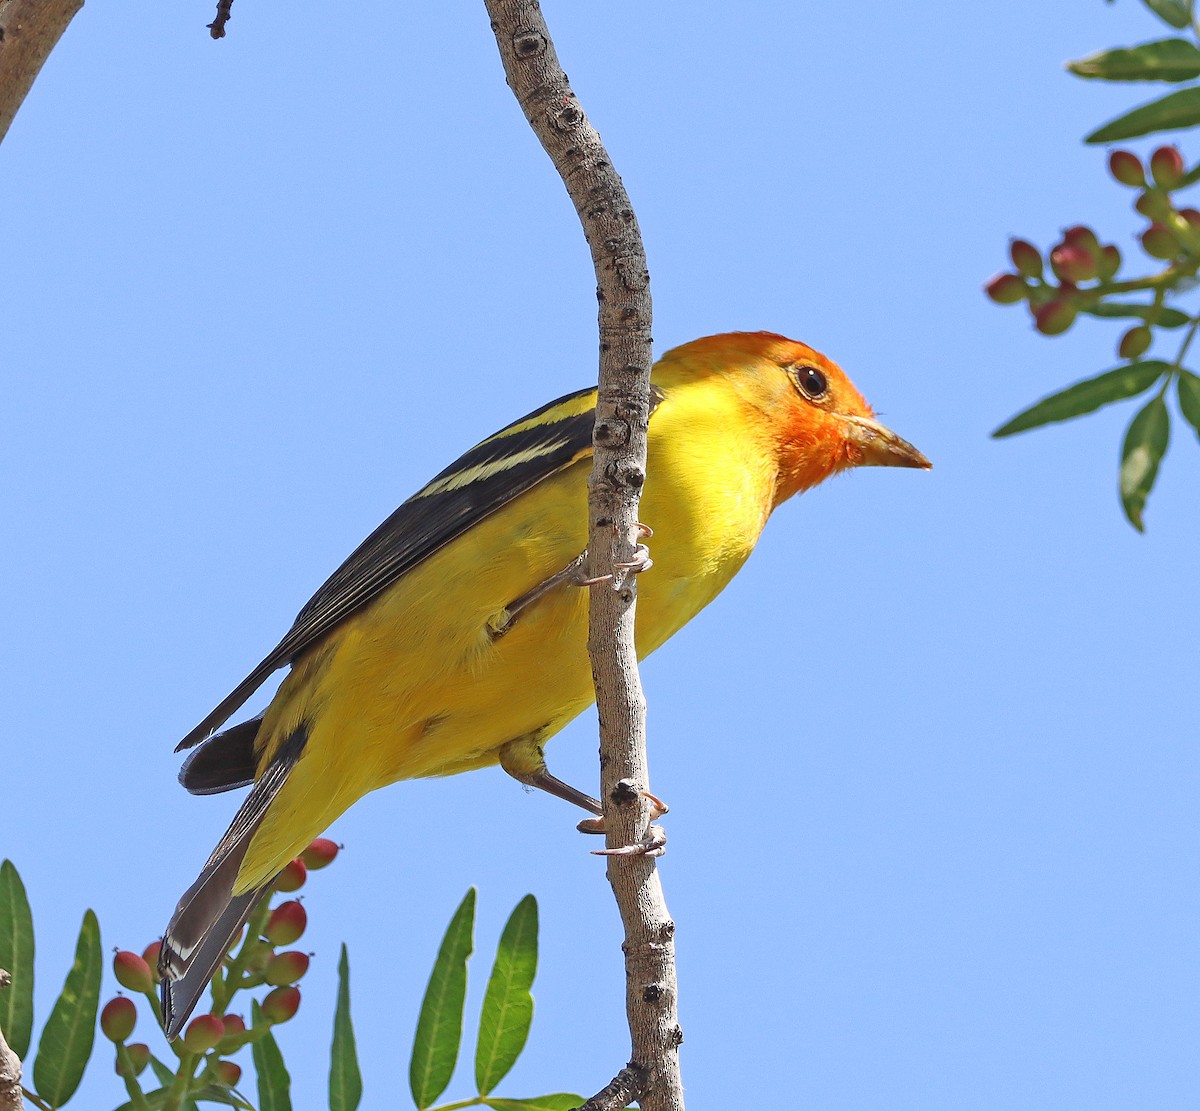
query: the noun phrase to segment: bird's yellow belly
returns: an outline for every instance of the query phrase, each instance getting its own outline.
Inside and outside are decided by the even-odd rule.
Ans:
[[[363,794],[399,779],[451,774],[496,763],[498,749],[509,740],[534,735],[544,741],[595,701],[586,646],[588,589],[568,584],[557,586],[520,612],[500,636],[495,632],[509,603],[571,563],[585,548],[586,476],[591,461],[585,459],[546,481],[562,485],[561,491],[515,500],[414,569],[297,664],[281,686],[260,730],[260,767],[301,721],[309,730],[304,752],[255,838],[239,875],[239,890],[262,882]],[[726,487],[717,506],[706,506],[680,492],[664,464],[648,485],[640,514],[656,531],[650,543],[655,567],[639,577],[636,637],[639,657],[656,649],[719,593],[748,556],[764,524],[763,498],[730,498]]]

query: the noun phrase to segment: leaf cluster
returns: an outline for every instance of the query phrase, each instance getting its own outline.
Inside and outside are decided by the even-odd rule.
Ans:
[[[1180,302],[1200,284],[1200,210],[1179,205],[1174,195],[1200,180],[1200,161],[1189,168],[1175,147],[1159,147],[1149,160],[1149,176],[1138,156],[1128,151],[1112,151],[1108,165],[1115,180],[1138,191],[1134,208],[1151,222],[1141,233],[1141,245],[1151,264],[1149,271],[1133,276],[1117,274],[1122,262],[1115,246],[1102,247],[1091,228],[1074,227],[1048,253],[1051,275],[1045,275],[1041,254],[1025,240],[1013,240],[1011,252],[1016,272],[997,275],[986,287],[989,296],[1000,304],[1027,303],[1037,329],[1048,336],[1064,333],[1081,316],[1132,323],[1116,345],[1123,364],[1053,393],[1015,415],[992,433],[998,438],[1083,415],[1122,400],[1149,393],[1125,431],[1118,474],[1118,491],[1127,520],[1141,532],[1144,528],[1144,510],[1170,440],[1171,409],[1167,399],[1174,394],[1181,417],[1200,435],[1200,380],[1184,363],[1200,322],[1200,311]],[[1188,32],[1189,37],[1173,36],[1100,52],[1067,64],[1068,71],[1087,80],[1164,83],[1184,86],[1127,111],[1086,135],[1085,143],[1098,144],[1200,126],[1200,47],[1193,0],[1142,0],[1146,7],[1173,30]],[[1173,357],[1145,358],[1152,345],[1174,329],[1184,329]]]

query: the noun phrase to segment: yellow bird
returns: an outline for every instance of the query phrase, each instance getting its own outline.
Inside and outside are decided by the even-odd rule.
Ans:
[[[201,744],[184,764],[179,780],[193,793],[214,793],[254,783],[251,792],[168,925],[160,957],[164,1025],[170,1038],[182,1028],[233,936],[281,869],[358,798],[396,780],[452,774],[498,763],[515,778],[601,814],[597,801],[549,775],[542,745],[594,701],[586,639],[588,592],[582,585],[595,388],[563,396],[475,446],[397,509],[319,589],[276,648],[180,743],[179,750]],[[717,596],[750,555],[771,512],[783,501],[848,468],[866,465],[929,468],[924,455],[873,419],[872,410],[840,368],[809,346],[761,331],[706,337],[670,351],[653,368],[646,485],[640,515],[655,527],[654,568],[639,584],[636,636],[639,656],[652,652]],[[291,667],[265,713],[210,737],[276,669]]]

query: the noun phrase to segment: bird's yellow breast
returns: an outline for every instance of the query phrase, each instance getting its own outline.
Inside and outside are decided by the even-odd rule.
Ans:
[[[309,732],[304,753],[254,839],[238,879],[242,891],[262,882],[363,794],[399,779],[449,774],[495,763],[500,745],[519,737],[553,735],[594,700],[586,648],[588,588],[560,585],[523,610],[500,636],[495,632],[506,606],[575,560],[586,547],[586,491],[591,459],[582,459],[497,510],[413,569],[294,664],[268,711],[259,734],[260,768],[301,721]],[[727,433],[740,402],[732,391],[699,390],[686,383],[668,384],[650,426],[648,476],[640,516],[652,529],[653,569],[639,577],[636,633],[639,656],[656,649],[719,593],[753,550],[773,503],[777,463],[765,446]]]

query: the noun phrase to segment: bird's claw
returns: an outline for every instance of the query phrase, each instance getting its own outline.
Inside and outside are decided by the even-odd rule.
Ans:
[[[592,850],[592,855],[615,856],[639,856],[658,857],[664,855],[667,838],[662,826],[652,824],[648,828],[646,833],[640,841],[634,844],[596,850]]]
[[[662,855],[665,850],[666,834],[662,827],[652,823],[644,836],[638,843],[593,851],[593,855],[623,856],[644,855],[655,857]],[[668,813],[670,809],[667,803],[649,791],[641,790],[637,794],[649,801],[651,805],[650,820],[653,823]],[[600,816],[579,821],[576,828],[579,832],[591,834],[603,834],[607,832],[604,818]]]
[[[640,522],[635,522],[631,527],[631,541],[636,546],[632,560],[625,562],[614,562],[614,572],[580,580],[580,586],[590,586],[611,581],[614,590],[620,590],[627,575],[641,573],[650,569],[653,565],[653,560],[650,555],[648,547],[640,541],[650,538],[653,534],[653,528]]]

